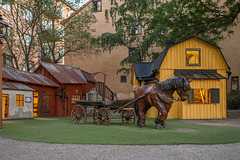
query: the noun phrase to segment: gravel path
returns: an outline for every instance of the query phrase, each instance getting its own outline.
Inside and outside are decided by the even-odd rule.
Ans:
[[[211,145],[151,145],[143,146],[135,145],[137,146],[127,145],[88,145],[66,144],[53,144],[33,142],[24,142],[6,139],[0,137],[0,159],[3,160],[49,160],[47,159],[60,160],[74,159],[81,160],[146,160],[173,159],[171,160],[187,159],[222,160],[240,160],[240,155],[239,153],[240,149],[240,143],[229,144]]]

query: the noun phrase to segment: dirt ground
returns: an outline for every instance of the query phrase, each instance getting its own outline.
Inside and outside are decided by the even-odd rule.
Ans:
[[[203,120],[187,120],[185,121],[189,121],[193,123],[208,125],[224,126],[239,127],[240,127],[240,110],[228,110],[227,113],[227,117],[229,118],[225,119],[216,119],[212,120],[214,119],[208,120],[209,119]]]

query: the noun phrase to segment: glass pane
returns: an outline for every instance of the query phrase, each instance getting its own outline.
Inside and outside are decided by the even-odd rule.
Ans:
[[[210,89],[194,89],[194,103],[210,103]]]
[[[186,54],[187,64],[200,64],[200,59],[199,61],[200,55],[200,54],[198,50],[190,50],[192,51],[189,50],[186,52],[187,56]]]

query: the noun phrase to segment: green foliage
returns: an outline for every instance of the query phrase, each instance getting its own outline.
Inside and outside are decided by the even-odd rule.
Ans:
[[[238,90],[234,90],[232,91],[227,94],[227,109],[232,110],[240,109],[240,91]]]
[[[46,143],[61,143],[84,144],[101,144],[124,145],[144,145],[189,144],[210,144],[229,143],[240,142],[240,128],[236,127],[213,126],[193,124],[187,121],[181,120],[167,120],[167,129],[159,130],[154,129],[155,126],[154,119],[147,119],[145,128],[141,128],[135,125],[121,124],[119,119],[112,119],[112,124],[109,126],[102,126],[93,124],[92,117],[88,117],[89,124],[81,125],[75,125],[71,124],[70,117],[56,117],[52,118],[39,118],[28,120],[13,120],[3,121],[3,128],[0,132],[1,137],[13,139],[21,141],[48,142]]]
[[[220,1],[216,1],[208,0],[204,1],[200,0],[173,0],[169,1],[151,0],[122,0],[120,3],[116,0],[111,0],[111,8],[105,11],[105,15],[106,21],[112,20],[112,24],[115,28],[116,33],[104,33],[98,38],[104,51],[107,50],[111,51],[114,47],[121,46],[125,46],[129,48],[134,47],[140,48],[140,52],[134,56],[139,58],[128,57],[124,59],[120,64],[124,67],[119,71],[124,71],[125,65],[138,61],[144,61],[148,58],[153,59],[157,54],[150,51],[150,47],[160,47],[159,51],[165,49],[166,40],[174,40],[175,42],[179,42],[193,36],[196,36],[216,45],[227,36],[230,36],[233,32],[232,27],[238,24],[237,18],[240,12],[240,2],[237,0],[231,0],[227,1],[223,4],[220,4]],[[142,33],[134,35],[132,31],[138,29],[138,25],[141,25]]]

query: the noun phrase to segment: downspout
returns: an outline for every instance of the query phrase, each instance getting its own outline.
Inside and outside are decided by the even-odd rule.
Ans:
[[[227,88],[228,90],[227,85],[227,81],[229,80],[232,73],[233,72],[228,71],[230,72],[225,72],[227,73],[226,84],[226,111],[227,117],[228,119],[228,115],[227,108],[228,108],[227,103]]]

